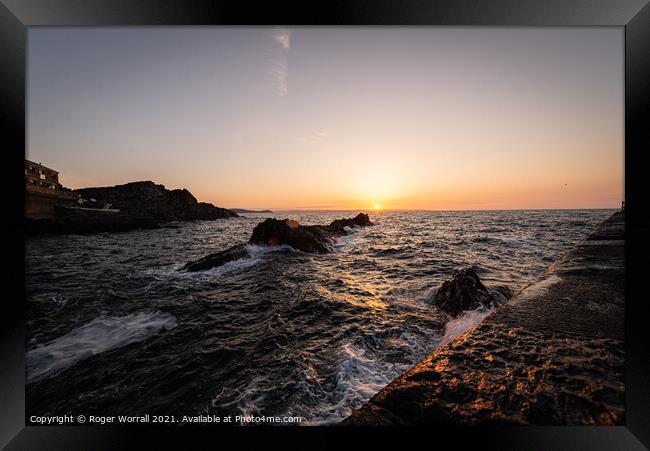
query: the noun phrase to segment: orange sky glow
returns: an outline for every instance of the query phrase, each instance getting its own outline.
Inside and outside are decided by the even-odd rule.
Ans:
[[[29,30],[28,115],[28,158],[60,171],[61,183],[71,188],[111,185],[149,179],[171,188],[187,187],[198,199],[228,208],[309,209],[418,209],[441,210],[574,208],[615,208],[624,200],[623,31],[617,28],[516,29],[498,28],[375,27],[205,28],[195,29],[33,29]]]

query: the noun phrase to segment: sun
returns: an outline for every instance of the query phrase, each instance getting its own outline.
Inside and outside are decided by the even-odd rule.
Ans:
[[[377,203],[374,206],[374,210],[380,210],[381,208],[381,204]]]

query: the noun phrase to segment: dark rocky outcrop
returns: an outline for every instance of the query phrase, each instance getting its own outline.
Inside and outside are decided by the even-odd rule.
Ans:
[[[435,295],[433,302],[436,307],[454,317],[459,315],[462,311],[469,310],[473,310],[482,306],[484,307],[495,306],[504,302],[512,296],[510,289],[504,286],[495,287],[489,291],[483,284],[473,268],[466,268],[456,273],[451,279],[445,281],[438,290]]]
[[[326,226],[317,225],[303,226],[294,220],[288,219],[281,220],[269,218],[257,225],[254,229],[248,244],[271,246],[287,245],[299,251],[315,254],[320,254],[329,252],[334,239],[338,236],[342,236],[347,234],[345,227],[360,227],[372,225],[367,214],[359,213],[356,217],[348,219],[338,219]],[[246,244],[240,244],[223,251],[211,254],[197,261],[187,263],[183,269],[190,271],[200,271],[223,265],[225,263],[245,257],[249,255]]]
[[[143,181],[108,187],[86,188],[73,190],[87,202],[80,207],[100,207],[98,208],[79,208],[75,205],[57,208],[53,219],[27,221],[27,233],[85,233],[112,232],[156,228],[165,223],[174,221],[209,220],[239,216],[232,211],[199,201],[186,189],[167,190],[164,186],[150,181]],[[101,210],[101,206],[110,205],[110,210]]]
[[[316,225],[302,226],[297,221],[289,219],[281,220],[270,218],[257,225],[254,229],[249,243],[263,245],[288,245],[303,252],[312,253],[329,253],[334,238],[348,234],[344,227],[362,227],[371,225],[369,216],[361,212],[353,218],[335,220],[327,226]]]
[[[362,227],[372,225],[368,214],[360,213],[353,218],[349,219],[341,219],[335,220],[329,225],[330,229],[335,230],[342,230],[346,227]]]
[[[167,190],[164,186],[150,181],[142,181],[109,187],[87,188],[74,190],[84,198],[89,199],[94,199],[99,202],[111,204],[111,208],[115,208],[127,212],[130,216],[150,218],[160,222],[196,220],[208,220],[238,216],[237,214],[224,208],[217,207],[209,203],[200,202],[186,189]]]
[[[221,266],[226,263],[248,257],[250,256],[245,244],[238,244],[224,251],[222,251],[208,255],[196,261],[187,263],[182,269],[192,272],[201,271]]]

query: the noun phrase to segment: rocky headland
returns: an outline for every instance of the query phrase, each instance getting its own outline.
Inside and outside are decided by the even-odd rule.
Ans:
[[[608,219],[557,263],[551,266],[542,280],[524,289],[498,308],[482,322],[435,351],[388,385],[343,421],[342,425],[405,425],[428,424],[471,425],[508,424],[537,425],[625,425],[624,263],[625,215],[621,210]],[[436,294],[433,304],[453,315],[465,308],[491,303],[490,293],[471,272],[465,271],[444,284]]]
[[[319,254],[330,252],[332,243],[336,237],[348,235],[348,228],[355,227],[364,227],[372,224],[367,214],[360,213],[353,218],[333,220],[329,225],[314,225],[302,226],[296,220],[287,219],[281,220],[270,218],[256,225],[248,242],[235,245],[228,249],[208,255],[196,261],[187,263],[183,269],[192,272],[205,270],[220,266],[228,262],[249,256],[248,245],[280,246],[287,245],[297,250],[308,253]]]
[[[26,228],[28,233],[87,233],[110,232],[157,228],[168,222],[198,220],[211,220],[238,216],[236,212],[199,201],[186,189],[168,190],[162,185],[149,181],[142,181],[107,187],[85,188],[71,191],[78,194],[83,203],[72,203],[57,206],[54,218],[32,220],[26,219]]]

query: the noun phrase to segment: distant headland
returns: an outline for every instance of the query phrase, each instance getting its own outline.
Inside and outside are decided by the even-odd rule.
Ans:
[[[58,172],[39,164],[26,160],[25,169],[26,194],[25,210],[26,230],[28,234],[37,233],[88,233],[111,232],[157,228],[168,222],[198,220],[210,220],[240,216],[236,212],[204,202],[200,202],[186,189],[167,190],[163,185],[148,181],[140,181],[107,187],[95,187],[72,190],[61,185],[58,180]]]
[[[273,211],[268,209],[262,210],[255,210],[236,208],[231,208],[229,210],[239,214],[244,213],[244,214],[249,213],[273,213]]]

